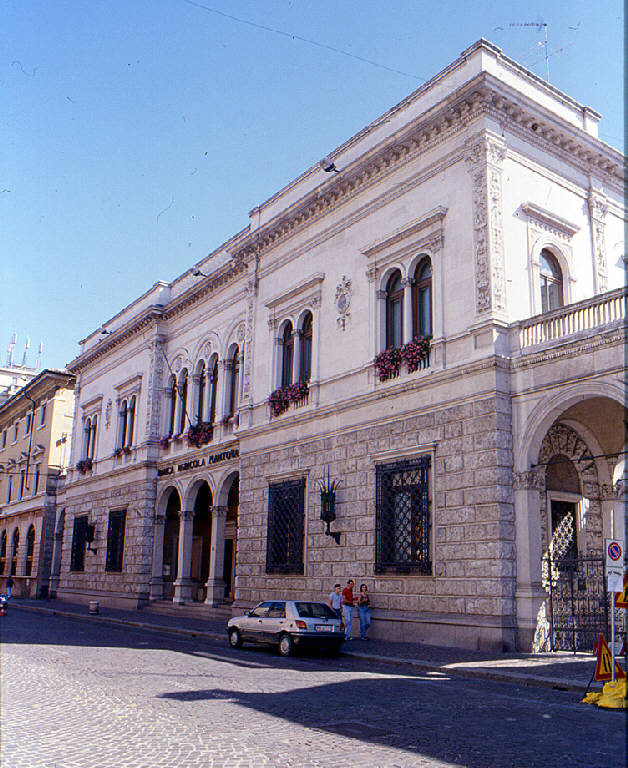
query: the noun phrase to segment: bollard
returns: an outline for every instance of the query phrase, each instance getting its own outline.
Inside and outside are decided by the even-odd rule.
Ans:
[[[99,602],[97,601],[89,601],[89,614],[99,614]]]

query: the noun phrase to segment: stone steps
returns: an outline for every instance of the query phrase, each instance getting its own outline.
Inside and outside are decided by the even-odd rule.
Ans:
[[[222,620],[226,621],[232,617],[232,607],[228,604],[214,607],[199,603],[187,603],[183,605],[178,605],[169,601],[152,603],[146,610],[152,613],[167,616],[173,616],[194,618],[201,619]]]

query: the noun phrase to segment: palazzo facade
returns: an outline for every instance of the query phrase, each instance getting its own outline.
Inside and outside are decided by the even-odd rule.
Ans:
[[[334,583],[353,578],[370,586],[376,636],[479,648],[540,648],[546,643],[547,585],[543,564],[548,551],[601,555],[604,536],[624,532],[624,336],[625,332],[624,157],[596,137],[600,116],[517,64],[487,41],[478,41],[442,72],[250,213],[250,225],[170,284],[160,282],[85,339],[69,370],[77,376],[72,467],[65,490],[57,595],[140,607],[150,602],[194,603],[240,611],[263,599],[303,597],[325,600]],[[321,521],[322,504],[334,479],[334,521]]]

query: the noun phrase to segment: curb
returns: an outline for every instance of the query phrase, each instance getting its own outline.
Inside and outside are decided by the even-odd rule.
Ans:
[[[560,680],[534,675],[525,675],[514,672],[502,672],[494,669],[461,667],[452,668],[445,665],[403,657],[389,656],[343,649],[342,654],[346,656],[398,666],[409,666],[419,670],[451,676],[490,680],[496,682],[503,682],[528,687],[546,688],[582,694],[586,692],[587,686],[575,680]],[[128,626],[150,631],[221,641],[226,641],[226,635],[222,633],[184,628],[98,615],[98,616],[39,606],[12,604],[11,609],[35,612],[94,622],[104,622],[119,626]]]

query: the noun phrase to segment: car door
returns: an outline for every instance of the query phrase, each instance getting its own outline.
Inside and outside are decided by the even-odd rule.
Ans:
[[[275,644],[279,641],[279,637],[287,624],[286,617],[286,606],[285,601],[272,601],[267,616],[263,621],[263,638],[264,642]]]
[[[244,640],[256,642],[264,642],[264,622],[266,621],[271,604],[271,601],[265,601],[254,608],[242,621],[241,633]]]

